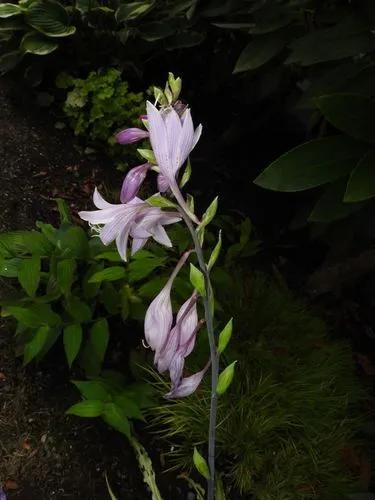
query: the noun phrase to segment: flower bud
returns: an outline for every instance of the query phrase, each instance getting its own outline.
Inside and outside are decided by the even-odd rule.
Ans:
[[[150,163],[146,163],[139,166],[133,168],[129,171],[124,179],[121,191],[120,197],[121,203],[127,203],[133,199],[137,194],[146,176],[148,171],[151,167]]]
[[[116,134],[116,139],[118,143],[124,145],[124,144],[128,144],[135,143],[141,140],[149,137],[149,133],[148,132],[138,128],[128,128]]]

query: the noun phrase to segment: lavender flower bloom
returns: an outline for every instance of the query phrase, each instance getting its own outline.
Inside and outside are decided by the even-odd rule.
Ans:
[[[146,341],[155,353],[155,359],[157,359],[160,351],[166,343],[172,326],[173,318],[172,308],[170,295],[172,286],[175,278],[187,259],[190,253],[190,251],[183,254],[176,267],[166,284],[156,297],[151,303],[146,313],[144,327]]]
[[[116,139],[118,143],[124,145],[124,144],[128,144],[135,143],[141,140],[149,137],[149,133],[148,132],[138,128],[128,128],[116,134]]]
[[[172,386],[171,391],[164,396],[166,399],[170,399],[186,397],[190,395],[195,392],[202,380],[208,368],[209,362],[204,368],[204,369],[188,377],[181,379],[176,385]]]
[[[164,108],[160,111],[148,101],[147,104],[147,114],[151,145],[161,173],[167,178],[173,192],[176,182],[176,176],[178,172],[199,140],[202,129],[201,124],[194,130],[190,109],[186,109],[181,117],[178,114],[172,107]]]
[[[163,174],[158,174],[157,179],[158,192],[163,193],[165,192],[169,189],[169,185],[168,180]]]
[[[7,496],[3,489],[0,486],[0,500],[7,500]]]
[[[129,203],[123,204],[111,204],[104,200],[95,188],[93,199],[95,205],[99,210],[79,212],[79,217],[93,225],[99,225],[103,224],[99,231],[99,236],[104,245],[108,245],[115,240],[118,251],[123,260],[126,261],[126,255],[129,237],[133,238],[132,247],[132,254],[142,248],[150,237],[159,243],[168,247],[173,246],[163,226],[177,222],[182,219],[176,212],[164,212],[159,208],[150,206],[150,205],[138,198],[133,198]]]
[[[123,182],[120,197],[121,203],[127,203],[131,201],[137,194],[146,176],[148,171],[151,167],[152,164],[146,163],[139,166],[132,168],[127,174]]]

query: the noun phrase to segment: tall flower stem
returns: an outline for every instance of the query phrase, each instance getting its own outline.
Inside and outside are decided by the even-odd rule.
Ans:
[[[212,288],[210,280],[209,271],[204,260],[203,251],[196,231],[189,216],[181,206],[179,210],[191,234],[194,244],[195,250],[198,260],[199,266],[204,276],[205,284],[205,295],[203,299],[210,350],[211,366],[211,391],[210,414],[208,441],[208,461],[210,472],[210,477],[208,480],[208,489],[207,500],[214,500],[215,492],[215,448],[216,432],[217,410],[217,395],[216,391],[219,371],[219,359],[214,335],[213,322],[213,313],[212,306],[213,300]]]

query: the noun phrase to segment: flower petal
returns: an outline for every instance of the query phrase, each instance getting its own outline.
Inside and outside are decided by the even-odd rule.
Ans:
[[[169,182],[167,177],[162,174],[158,174],[157,179],[158,192],[162,193],[166,192],[169,188]]]
[[[179,384],[163,397],[167,399],[186,397],[192,394],[197,389],[203,378],[206,372],[209,365],[208,363],[204,369],[186,378],[182,378]]]
[[[147,342],[154,351],[159,351],[166,342],[171,328],[173,319],[170,295],[171,287],[172,283],[168,282],[166,286],[161,291],[151,303],[146,313],[144,326],[145,332],[145,337]]]
[[[147,105],[147,112],[150,135],[150,140],[152,148],[160,170],[164,175],[168,176],[173,174],[173,170],[170,163],[169,152],[167,137],[167,132],[164,120],[160,112],[148,100]]]
[[[163,245],[168,247],[172,247],[172,243],[165,230],[163,226],[159,224],[150,230],[152,236],[154,240]]]
[[[123,145],[126,144],[136,143],[137,142],[148,137],[149,133],[148,132],[138,128],[128,128],[116,134],[115,138],[118,143]]]
[[[148,162],[139,166],[133,168],[129,171],[124,180],[121,191],[120,198],[121,202],[125,204],[134,199],[140,188],[151,166]]]

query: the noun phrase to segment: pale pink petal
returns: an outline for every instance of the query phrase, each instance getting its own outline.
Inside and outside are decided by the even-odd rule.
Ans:
[[[126,257],[127,251],[129,232],[129,228],[125,226],[118,234],[116,238],[116,244],[118,252],[121,258],[126,262],[127,260],[127,255]]]
[[[178,149],[179,141],[181,134],[182,128],[180,119],[177,113],[173,108],[169,108],[168,112],[165,116],[165,123],[167,135],[167,139],[169,147],[169,157],[172,165],[175,165],[178,160]]]
[[[123,205],[116,205],[115,208],[105,209],[102,210],[86,211],[79,212],[80,218],[92,224],[103,224],[111,222],[114,218],[123,212]]]
[[[186,160],[189,155],[191,151],[193,142],[194,134],[194,129],[190,111],[188,108],[185,113],[183,124],[177,148],[178,149],[177,153],[176,158],[173,164],[174,176]]]
[[[204,369],[186,378],[182,378],[179,384],[163,397],[167,399],[179,398],[186,397],[192,394],[197,389],[203,378],[206,372],[209,365],[207,365]]]
[[[128,128],[116,134],[115,138],[118,143],[123,145],[126,144],[131,144],[139,141],[148,137],[149,133],[148,132],[138,128]]]
[[[170,163],[168,142],[167,139],[167,133],[165,123],[160,112],[148,100],[147,105],[147,112],[151,146],[158,164],[160,170],[163,174],[168,176],[172,174],[172,169]]]
[[[154,351],[159,351],[163,346],[167,340],[172,324],[173,318],[171,301],[170,296],[171,284],[169,281],[166,285],[151,303],[146,313],[144,327],[146,341]]]
[[[195,130],[193,137],[193,141],[192,143],[191,150],[193,150],[200,138],[202,131],[202,125],[200,124]]]
[[[134,199],[140,188],[151,166],[148,162],[139,166],[132,168],[127,174],[123,182],[120,197],[121,202],[125,204],[129,202]]]
[[[158,224],[151,229],[150,232],[154,240],[163,245],[168,247],[172,247],[172,243],[165,230],[162,225]]]
[[[93,195],[93,201],[96,207],[100,209],[104,209],[111,208],[118,206],[107,202],[100,194],[96,187]]]
[[[144,247],[148,240],[148,238],[134,238],[132,242],[131,255],[133,255],[138,251]]]
[[[166,192],[169,188],[169,182],[167,177],[162,174],[158,174],[157,179],[158,192],[162,193]]]

